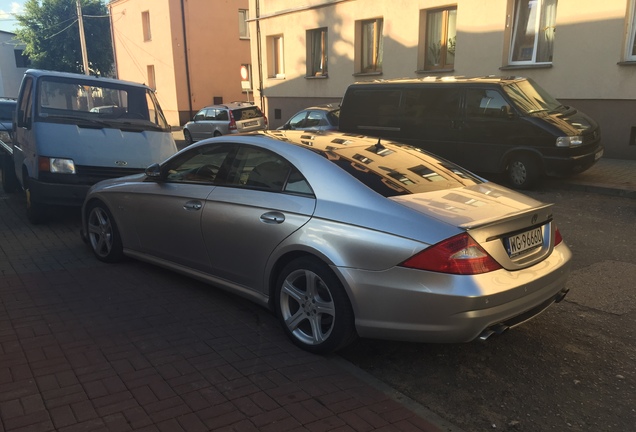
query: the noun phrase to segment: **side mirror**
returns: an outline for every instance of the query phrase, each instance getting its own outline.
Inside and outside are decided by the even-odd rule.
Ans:
[[[146,176],[151,178],[158,179],[161,175],[161,168],[159,164],[158,163],[154,163],[146,168],[145,173]]]
[[[501,116],[507,118],[514,118],[515,115],[513,110],[512,109],[509,105],[505,105],[501,107]]]

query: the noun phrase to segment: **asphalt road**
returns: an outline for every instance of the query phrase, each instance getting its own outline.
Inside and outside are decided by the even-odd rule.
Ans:
[[[466,431],[595,431],[636,431],[636,292],[633,287],[636,276],[636,255],[633,251],[636,243],[636,200],[570,191],[539,190],[527,193],[543,201],[555,203],[555,218],[565,240],[574,253],[573,270],[568,285],[571,290],[566,299],[525,324],[487,341],[456,345],[417,344],[364,340],[340,354],[347,360]]]

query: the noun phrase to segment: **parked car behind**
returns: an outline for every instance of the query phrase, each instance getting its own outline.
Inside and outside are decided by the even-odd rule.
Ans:
[[[267,119],[258,106],[248,102],[233,102],[228,104],[208,106],[202,109],[184,126],[183,130],[185,141],[189,145],[197,141],[216,136],[267,129]]]
[[[11,151],[13,131],[12,130],[12,120],[16,110],[17,103],[15,99],[5,98],[0,98],[0,166],[2,183],[4,191],[10,191],[15,182],[13,174],[13,165],[11,157],[9,155]]]
[[[509,182],[513,187],[523,189],[530,188],[543,176],[566,176],[584,171],[592,166],[603,154],[599,126],[593,119],[572,107],[564,106],[532,80],[521,77],[489,77],[474,78],[455,77],[389,80],[352,84],[348,88],[342,101],[339,130],[347,132],[380,136],[398,140],[428,150],[476,172],[506,174]]]
[[[280,130],[338,130],[340,109],[338,105],[330,104],[314,106],[300,111],[294,115],[283,125],[278,128]]]
[[[6,144],[10,144],[12,139],[12,120],[14,115],[16,111],[16,107],[17,103],[15,99],[7,98],[0,98],[0,140]]]
[[[309,351],[322,353],[339,350],[358,336],[412,341],[464,342],[501,332],[528,319],[565,296],[571,254],[554,223],[552,206],[487,181],[417,148],[388,141],[329,132],[273,131],[214,138],[189,146],[166,161],[149,167],[145,174],[104,181],[92,188],[83,206],[82,234],[99,260],[112,262],[128,256],[166,267],[223,288],[273,308],[292,342]]]

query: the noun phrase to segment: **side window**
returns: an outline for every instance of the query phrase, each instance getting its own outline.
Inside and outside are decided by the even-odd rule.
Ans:
[[[313,111],[308,114],[306,123],[306,127],[310,128],[313,127],[317,127],[325,124],[326,123],[323,116],[321,112],[317,112]]]
[[[423,88],[404,91],[404,117],[418,119],[451,118],[457,116],[459,112],[459,104],[460,98],[458,89],[452,88],[431,87],[427,88]]]
[[[229,120],[228,111],[224,109],[218,109],[216,115],[216,120],[222,121],[226,121]]]
[[[216,118],[216,114],[217,110],[213,109],[207,109],[205,113],[205,120],[215,120]]]
[[[244,146],[238,151],[231,168],[228,183],[243,187],[273,192],[283,192],[306,194],[311,194],[311,189],[302,175],[290,164],[278,155],[263,149],[248,146]]]
[[[495,90],[472,89],[468,89],[466,93],[466,115],[470,117],[505,117],[507,114],[509,105],[500,93]]]
[[[221,174],[221,169],[232,147],[226,144],[216,144],[197,148],[183,154],[178,158],[171,161],[168,165],[164,167],[166,181],[176,183],[193,183],[216,184],[223,183],[223,179]]]
[[[289,123],[292,128],[304,128],[305,126],[305,118],[307,114],[306,112],[302,112],[291,118]]]
[[[32,119],[32,107],[33,85],[33,79],[29,77],[26,78],[22,93],[20,96],[18,116],[17,119],[17,126],[20,127],[30,128]]]

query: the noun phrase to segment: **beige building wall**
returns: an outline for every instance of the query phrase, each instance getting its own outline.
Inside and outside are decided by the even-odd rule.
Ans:
[[[113,0],[108,4],[111,16],[117,74],[118,78],[153,85],[153,75],[158,98],[169,122],[172,126],[183,125],[199,109],[216,101],[228,102],[247,99],[247,95],[241,88],[240,65],[250,63],[250,52],[249,39],[239,38],[239,9],[248,9],[248,0]]]
[[[512,36],[514,0],[387,0],[250,0],[250,10],[259,11],[258,20],[250,23],[253,36],[260,26],[260,40],[252,37],[252,61],[255,79],[254,86],[264,90],[255,96],[261,100],[273,128],[279,126],[298,110],[313,104],[340,100],[348,84],[364,80],[453,75],[518,75],[532,78],[562,102],[581,109],[600,122],[607,157],[636,159],[636,61],[625,61],[626,44],[630,37],[634,0],[558,0],[552,63],[547,65],[510,65],[509,58]],[[424,11],[452,5],[457,7],[457,27],[455,63],[452,69],[439,72],[423,71],[423,37],[425,29]],[[356,33],[356,21],[383,18],[384,54],[381,74],[359,74],[360,35]],[[306,77],[307,51],[307,30],[325,27],[328,31],[328,77]],[[273,39],[283,36],[284,74],[271,78]]]

